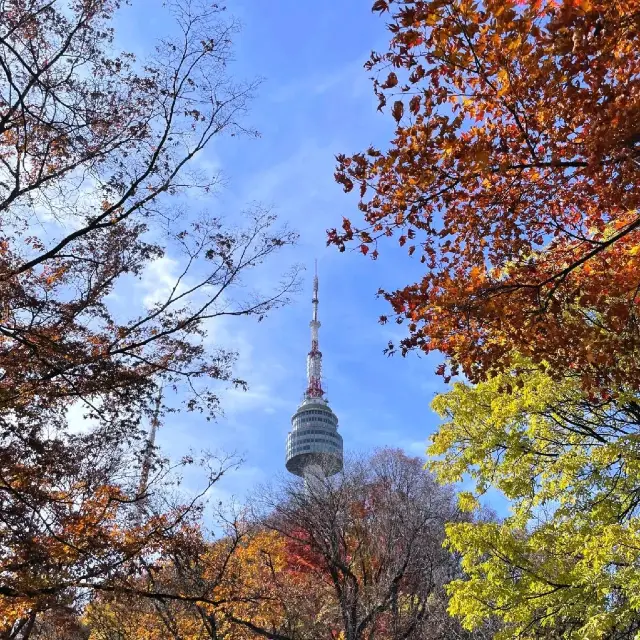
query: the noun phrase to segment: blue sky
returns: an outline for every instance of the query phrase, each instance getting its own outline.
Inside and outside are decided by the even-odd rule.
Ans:
[[[244,26],[237,38],[233,73],[240,78],[264,78],[247,121],[261,132],[260,139],[221,138],[201,160],[221,166],[227,183],[212,205],[231,217],[252,200],[273,206],[280,218],[301,233],[300,243],[259,274],[266,281],[277,276],[291,262],[307,265],[303,289],[291,305],[272,314],[261,323],[240,320],[212,326],[212,339],[240,351],[236,372],[250,383],[249,392],[224,391],[222,416],[212,424],[195,415],[172,417],[162,428],[158,443],[173,457],[191,448],[218,449],[240,453],[246,460],[241,469],[225,478],[216,495],[242,499],[253,486],[284,470],[285,441],[292,415],[305,387],[305,359],[308,348],[313,258],[319,258],[321,341],[329,402],[338,416],[346,450],[357,452],[384,446],[400,447],[414,455],[424,455],[426,439],[439,422],[428,406],[434,395],[445,388],[434,372],[439,357],[387,357],[382,352],[389,339],[403,335],[402,327],[378,325],[379,314],[388,312],[386,302],[375,298],[379,287],[391,288],[410,281],[418,271],[418,262],[388,246],[376,263],[357,254],[326,247],[325,229],[340,224],[343,215],[357,217],[354,199],[345,195],[333,179],[335,153],[360,151],[372,143],[385,147],[393,130],[391,117],[378,113],[367,73],[362,67],[372,49],[383,49],[388,39],[384,20],[370,12],[371,0],[236,0],[226,5]],[[144,51],[165,26],[154,0],[137,1],[119,15],[119,36],[123,45]],[[164,276],[160,265],[150,278]]]

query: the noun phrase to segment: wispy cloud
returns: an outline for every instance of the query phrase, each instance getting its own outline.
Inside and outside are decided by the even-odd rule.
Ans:
[[[338,91],[345,97],[345,91],[349,98],[354,99],[359,97],[367,91],[369,82],[362,68],[368,56],[363,55],[335,69],[320,71],[279,86],[269,93],[269,99],[276,103],[280,103],[303,99],[315,98],[331,92]]]

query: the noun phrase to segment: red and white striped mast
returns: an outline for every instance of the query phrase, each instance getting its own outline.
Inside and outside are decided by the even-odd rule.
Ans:
[[[311,333],[311,349],[307,357],[307,371],[308,385],[305,394],[305,399],[323,399],[324,393],[322,386],[322,354],[319,349],[319,329],[321,324],[318,318],[318,286],[317,259],[315,262],[315,272],[313,284],[313,296],[312,300],[313,308],[313,315],[310,323]]]

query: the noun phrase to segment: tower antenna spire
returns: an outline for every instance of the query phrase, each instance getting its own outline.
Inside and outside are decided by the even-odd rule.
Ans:
[[[315,261],[315,270],[313,284],[313,296],[312,300],[313,310],[312,319],[310,323],[311,333],[311,349],[308,354],[307,359],[307,387],[305,394],[305,399],[323,398],[324,392],[322,385],[322,354],[319,348],[319,329],[321,324],[318,318],[318,304],[319,306],[318,292],[319,286],[317,268],[317,258]]]

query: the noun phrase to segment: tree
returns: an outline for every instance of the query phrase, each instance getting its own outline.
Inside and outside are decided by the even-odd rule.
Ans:
[[[244,518],[228,518],[224,536],[209,541],[195,528],[136,579],[134,597],[122,598],[121,592],[101,594],[91,603],[84,618],[91,640],[145,640],[207,638],[294,640],[359,639],[419,640],[488,638],[496,628],[493,620],[473,632],[464,631],[446,612],[445,582],[461,575],[458,557],[443,549],[444,521],[460,519],[449,489],[438,487],[419,461],[385,449],[369,459],[355,461],[336,482],[304,484],[295,481],[260,493],[256,507],[256,521],[249,525]]]
[[[502,522],[457,522],[447,526],[448,548],[462,554],[462,565],[467,575],[452,582],[450,612],[462,617],[469,629],[496,615],[506,623],[501,638],[632,639],[640,632],[640,611],[637,596],[640,580],[640,502],[638,434],[640,425],[640,405],[636,394],[622,392],[607,401],[586,399],[577,378],[558,382],[522,357],[513,357],[519,367],[473,387],[459,383],[449,392],[436,397],[432,406],[447,420],[432,438],[430,466],[442,482],[454,482],[470,476],[475,491],[461,494],[461,503],[472,510],[477,498],[490,487],[498,488],[510,501],[512,514]]]
[[[113,443],[117,435],[92,432],[86,435],[54,441],[51,446],[63,458],[54,465],[50,460],[47,466],[22,464],[22,475],[12,479],[15,484],[4,489],[10,496],[4,500],[1,565],[3,573],[0,589],[0,634],[8,639],[37,637],[43,626],[62,619],[77,620],[89,599],[96,593],[114,594],[122,598],[145,597],[158,600],[179,598],[154,584],[141,584],[137,578],[186,539],[186,534],[199,520],[203,495],[230,469],[238,464],[232,459],[187,459],[170,466],[167,461],[160,460],[155,463],[153,476],[148,484],[144,512],[140,507],[140,497],[136,492],[136,479],[130,470],[135,459],[127,449],[131,442]],[[208,472],[200,492],[186,500],[176,493],[176,467],[183,467],[194,463]],[[192,593],[183,593],[185,599],[198,597]],[[69,453],[80,458],[66,459]]]
[[[31,628],[25,627],[23,635],[27,634],[33,640],[88,640],[89,636],[89,632],[76,613],[73,609],[66,610],[62,609],[58,609],[41,613],[37,616],[32,616],[29,621]]]
[[[252,528],[237,517],[225,524],[224,535],[216,540],[206,539],[201,528],[193,528],[176,544],[153,563],[146,565],[144,575],[135,580],[137,595],[124,600],[120,593],[100,594],[88,607],[84,620],[89,632],[89,640],[163,640],[167,638],[182,640],[209,638],[217,640],[228,638],[238,640],[259,637],[252,628],[266,629],[261,636],[278,638],[275,629],[285,626],[278,587],[281,581],[279,575],[285,568],[285,548],[283,540],[273,532]],[[252,621],[238,625],[233,620],[238,617]],[[267,629],[274,631],[274,635],[267,635]],[[166,597],[155,597],[161,591]]]
[[[349,157],[340,154],[336,176],[347,192],[359,187],[363,224],[355,225],[345,218],[342,230],[331,230],[328,240],[344,250],[346,242],[357,242],[362,252],[376,258],[383,238],[393,236],[428,269],[420,281],[384,294],[399,322],[408,321],[409,335],[400,343],[403,353],[412,348],[442,352],[450,361],[439,369],[444,376],[461,370],[472,382],[483,380],[490,372],[509,369],[514,351],[546,366],[553,377],[578,374],[589,391],[605,395],[618,385],[640,386],[638,302],[640,223],[639,215],[640,131],[636,115],[640,106],[640,58],[636,44],[640,17],[638,1],[612,3],[600,0],[375,0],[373,11],[390,12],[390,50],[372,55],[366,67],[375,71],[374,88],[382,110],[389,101],[398,128],[387,152],[372,148]]]
[[[241,123],[256,83],[237,83],[226,72],[236,23],[225,19],[221,8],[192,0],[168,3],[176,26],[145,61],[114,52],[111,20],[118,3],[105,0],[57,1],[0,2],[0,291],[0,630],[10,638],[28,638],[45,612],[73,610],[91,590],[128,590],[125,583],[197,513],[197,503],[172,496],[167,464],[156,458],[149,482],[140,493],[137,480],[143,424],[151,415],[159,387],[185,390],[185,409],[202,411],[209,419],[219,410],[215,384],[245,384],[233,376],[233,352],[204,345],[208,326],[216,319],[245,315],[260,317],[284,302],[295,281],[295,272],[270,292],[238,295],[245,273],[296,239],[288,230],[275,228],[273,215],[255,206],[244,224],[195,210],[200,200],[186,198],[208,193],[219,180],[196,164],[197,157],[216,136],[250,133]],[[158,288],[152,301],[140,304],[123,285],[140,279],[162,258],[176,260],[177,276],[166,289]],[[68,411],[73,405],[84,410],[86,433],[69,430]],[[212,462],[204,487],[211,486],[228,465]],[[140,510],[139,502],[147,497],[155,509]],[[160,418],[176,406],[160,406]],[[116,304],[124,293],[128,304]]]
[[[281,301],[288,288],[277,289],[272,297],[241,301],[232,297],[233,287],[244,272],[296,237],[291,233],[272,230],[273,217],[257,209],[247,229],[236,229],[205,211],[199,216],[187,216],[180,195],[207,193],[218,178],[188,167],[215,136],[244,132],[240,122],[256,84],[236,84],[225,71],[236,26],[220,18],[221,9],[200,7],[194,0],[171,4],[178,34],[159,43],[153,56],[143,64],[126,54],[112,56],[111,2],[89,0],[64,7],[41,1],[6,6],[0,41],[0,102],[4,109],[0,125],[0,210],[3,214],[2,279],[4,289],[3,342],[3,409],[18,411],[35,404],[45,412],[74,398],[100,397],[108,408],[108,391],[126,408],[135,402],[126,395],[154,389],[154,376],[163,375],[166,384],[195,381],[199,377],[230,380],[228,353],[203,349],[199,340],[206,319],[242,315],[261,315]],[[150,261],[167,255],[167,249],[182,259],[176,283],[148,309],[133,304],[116,318],[107,298],[123,275],[139,276]],[[195,395],[195,401],[215,409],[214,395]]]
[[[475,636],[466,633],[447,614],[443,585],[460,574],[457,558],[442,548],[445,523],[460,518],[450,489],[439,487],[417,458],[408,458],[398,450],[382,450],[369,458],[351,461],[337,478],[308,484],[297,480],[287,482],[279,493],[267,489],[260,502],[267,513],[265,526],[283,536],[290,551],[288,563],[304,586],[286,610],[303,614],[307,621],[300,628],[300,636],[280,631],[281,638],[362,640],[380,637],[396,640],[484,637],[490,626],[476,632]]]

